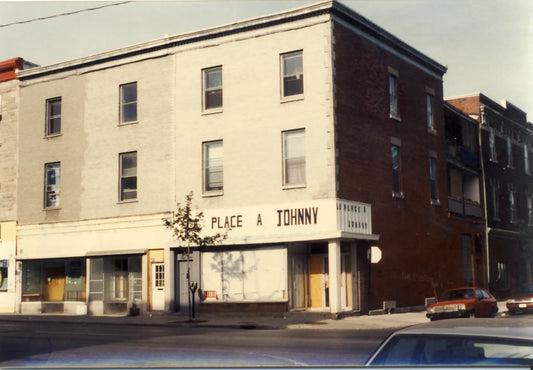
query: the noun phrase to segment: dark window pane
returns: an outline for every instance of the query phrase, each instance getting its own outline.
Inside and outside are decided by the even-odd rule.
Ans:
[[[210,109],[220,107],[222,107],[223,104],[222,99],[222,89],[218,89],[220,90],[207,91],[205,95],[205,109]]]
[[[299,75],[301,76],[292,76],[284,78],[284,96],[289,96],[302,94],[303,92],[303,75]]]
[[[136,121],[137,119],[137,107],[136,103],[130,103],[126,105],[123,105],[122,116],[122,122],[129,122]]]

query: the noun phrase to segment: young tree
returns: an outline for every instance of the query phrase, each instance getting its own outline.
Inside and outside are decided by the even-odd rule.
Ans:
[[[203,220],[203,212],[193,212],[192,206],[193,192],[191,191],[186,197],[183,206],[178,202],[176,211],[172,213],[171,217],[163,219],[165,227],[172,230],[174,238],[178,241],[179,247],[186,256],[187,262],[187,271],[188,301],[189,322],[194,318],[194,313],[192,309],[192,301],[193,295],[198,287],[190,281],[190,263],[191,247],[196,247],[201,248],[208,245],[213,245],[222,241],[227,235],[227,231],[225,234],[217,233],[211,236],[202,236]]]

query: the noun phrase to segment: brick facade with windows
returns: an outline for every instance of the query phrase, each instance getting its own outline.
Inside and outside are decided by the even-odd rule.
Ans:
[[[481,128],[481,138],[487,199],[486,203],[488,232],[490,290],[499,298],[506,298],[518,286],[532,280],[533,262],[531,254],[527,252],[527,244],[531,243],[521,232],[524,226],[532,226],[533,188],[533,177],[531,173],[533,146],[533,130],[528,122],[526,113],[507,101],[503,101],[499,104],[481,93],[466,96],[446,99],[448,103],[479,121]]]

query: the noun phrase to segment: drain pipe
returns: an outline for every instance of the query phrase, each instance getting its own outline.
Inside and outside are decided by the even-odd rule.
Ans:
[[[483,104],[480,107],[480,115],[478,131],[478,139],[480,158],[482,180],[483,202],[484,214],[484,218],[485,244],[485,254],[487,286],[488,288],[490,285],[490,269],[489,246],[489,242],[488,238],[489,230],[488,225],[486,183],[485,172],[484,159],[482,145],[482,125],[485,119],[484,108]]]

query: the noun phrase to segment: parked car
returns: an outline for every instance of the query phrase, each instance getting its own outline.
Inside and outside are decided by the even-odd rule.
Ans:
[[[461,365],[489,365],[494,366],[509,365],[513,366],[533,365],[533,320],[522,318],[512,319],[508,317],[504,318],[471,320],[455,319],[416,325],[397,331],[389,336],[366,362],[366,366],[403,366],[446,365],[454,366]]]
[[[485,290],[477,287],[466,287],[446,290],[438,302],[428,306],[426,316],[432,321],[437,319],[457,317],[493,317],[498,311],[497,300],[489,293]]]
[[[509,314],[513,315],[517,313],[524,312],[533,312],[533,283],[531,284],[527,284],[523,286],[518,290],[507,300],[506,304]]]

